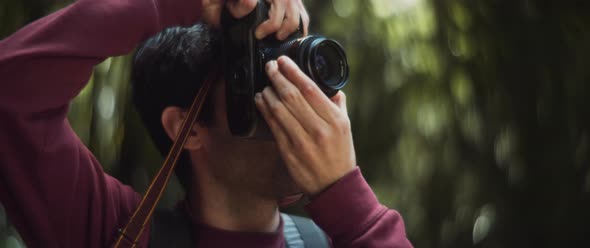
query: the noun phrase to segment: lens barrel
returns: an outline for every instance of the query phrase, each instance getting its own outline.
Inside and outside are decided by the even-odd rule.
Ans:
[[[275,59],[282,55],[287,55],[298,65],[300,69],[314,81],[326,95],[330,97],[336,94],[339,90],[345,86],[348,81],[349,73],[349,69],[348,64],[344,50],[340,44],[334,40],[328,39],[322,36],[312,35],[283,43],[277,50],[274,49],[266,50],[266,58],[271,59]]]

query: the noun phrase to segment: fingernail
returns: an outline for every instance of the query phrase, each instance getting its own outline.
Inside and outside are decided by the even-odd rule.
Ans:
[[[266,69],[268,71],[274,68],[276,68],[277,64],[278,63],[274,60],[270,60],[272,61],[267,62]]]
[[[255,94],[255,100],[261,100],[262,97],[260,92],[259,92]]]
[[[257,29],[255,32],[255,35],[257,39],[262,39],[264,34],[261,30]]]
[[[286,62],[286,56],[283,55],[281,56],[277,59],[279,65],[281,65],[281,66],[285,64]]]

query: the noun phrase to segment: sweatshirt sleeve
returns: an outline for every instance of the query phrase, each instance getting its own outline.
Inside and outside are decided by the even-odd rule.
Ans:
[[[86,84],[94,66],[108,57],[129,53],[139,42],[167,26],[178,25],[190,25],[198,20],[201,7],[201,0],[80,0],[24,27],[12,35],[0,41],[0,201],[28,247],[105,247],[115,239],[117,229],[125,223],[140,200],[140,195],[103,172],[101,166],[72,130],[66,118],[69,103]],[[141,247],[145,247],[147,235],[143,235]]]
[[[403,220],[399,213],[380,204],[370,187],[365,180],[358,167],[329,188],[314,198],[305,208],[311,217],[326,233],[331,239],[333,246],[337,248],[368,247],[408,248],[412,246],[406,236]]]

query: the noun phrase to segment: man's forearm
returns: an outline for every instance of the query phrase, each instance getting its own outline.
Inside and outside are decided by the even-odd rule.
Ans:
[[[33,22],[0,42],[0,87],[0,110],[15,112],[35,112],[59,107],[69,102],[87,82],[93,67],[107,57],[125,54],[131,51],[137,43],[167,26],[178,25],[189,25],[197,21],[201,7],[200,0],[131,0],[127,1],[113,0],[80,0],[50,15]]]
[[[70,101],[87,82],[94,66],[107,57],[128,53],[143,39],[169,25],[188,25],[197,20],[201,5],[199,0],[80,0],[65,8],[30,24],[0,42],[0,201],[28,246],[33,247],[104,247],[116,236],[116,231],[128,217],[140,200],[139,195],[103,173],[102,168],[98,162],[76,136],[66,121],[67,105]]]

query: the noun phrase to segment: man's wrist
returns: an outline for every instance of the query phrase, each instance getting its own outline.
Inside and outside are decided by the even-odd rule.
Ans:
[[[345,236],[350,233],[355,233],[358,228],[362,228],[375,216],[386,210],[386,208],[380,205],[375,195],[363,177],[359,168],[357,167],[321,193],[316,195],[305,208],[312,219],[331,237]]]
[[[311,201],[316,198],[324,192],[328,191],[331,187],[338,183],[342,180],[348,176],[349,176],[355,172],[357,169],[358,171],[358,167],[354,167],[352,168],[341,176],[329,183],[328,183],[315,192],[309,193],[308,196]]]

